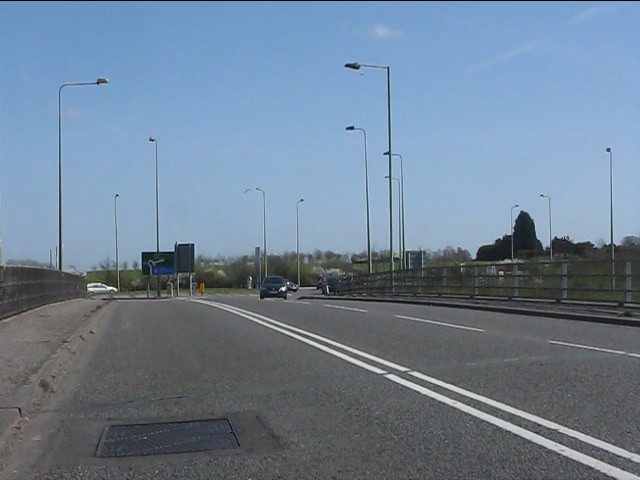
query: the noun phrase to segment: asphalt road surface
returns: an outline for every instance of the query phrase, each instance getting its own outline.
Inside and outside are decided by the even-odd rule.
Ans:
[[[4,479],[593,479],[640,479],[640,328],[442,307],[349,301],[282,299],[259,299],[255,296],[204,296],[190,298],[113,300],[105,309],[92,337],[82,343],[60,379],[10,440],[11,454],[0,476]],[[198,432],[183,436],[184,428],[195,428]]]

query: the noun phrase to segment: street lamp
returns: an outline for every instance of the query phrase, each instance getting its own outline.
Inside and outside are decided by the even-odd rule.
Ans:
[[[156,252],[158,253],[160,252],[159,247],[159,204],[158,181],[158,157],[157,140],[154,136],[150,136],[148,141],[155,144],[155,181],[156,203],[156,241],[157,239]],[[156,274],[157,282],[157,296],[160,297],[161,296],[160,285],[160,276]]]
[[[58,164],[59,196],[58,200],[59,204],[59,223],[58,227],[59,231],[58,260],[58,268],[61,272],[63,269],[62,232],[62,169],[61,146],[61,92],[64,87],[69,87],[95,85],[108,84],[108,79],[100,77],[93,82],[87,82],[65,83],[60,86],[58,98],[58,148]]]
[[[260,188],[261,187],[256,187],[255,190],[261,192],[263,197],[263,247],[264,253],[263,251],[264,259],[264,277],[268,276],[267,257],[266,224],[266,198],[265,191]],[[245,190],[245,194],[253,190],[249,188]]]
[[[117,211],[117,198],[119,198],[119,194],[117,192],[114,197],[114,206],[115,228],[115,254],[116,258],[117,280],[117,287],[119,293],[120,291],[120,277],[119,268],[118,245],[118,234]]]
[[[607,147],[605,152],[609,153],[610,165],[610,227],[611,261],[611,289],[614,290],[615,288],[615,272],[614,253],[613,212],[613,199],[612,168],[612,151],[611,147]]]
[[[390,78],[390,67],[388,66],[372,65],[362,64],[355,62],[345,64],[345,67],[350,69],[357,70],[364,67],[367,68],[372,68],[385,69],[387,76],[387,111],[388,141],[388,151],[392,153],[391,116],[391,101]],[[388,165],[388,174],[389,182],[388,186],[389,192],[389,241],[390,261],[391,281],[393,285],[393,272],[394,268],[393,253],[393,235],[392,190],[392,157],[390,154]]]
[[[511,207],[511,224],[510,222],[511,230],[511,256],[512,264],[514,261],[514,234],[513,215],[513,211],[515,208],[519,208],[519,204],[516,204]]]
[[[300,287],[300,263],[299,240],[299,207],[300,203],[304,202],[303,197],[297,201],[296,206],[296,239],[297,261],[297,283]]]
[[[550,196],[543,193],[542,194],[541,192],[540,197],[549,199],[548,200],[549,218],[549,228],[550,250],[550,260],[553,261],[552,242],[552,236],[551,215],[551,198]]]
[[[395,177],[392,177],[392,180],[394,180],[398,182],[398,194],[399,200],[398,204],[399,214],[398,216],[399,228],[398,234],[399,238],[398,249],[399,247],[399,253],[401,256],[401,230],[402,232],[401,225],[401,203],[400,199],[401,193],[401,184],[399,179]],[[385,178],[389,178],[389,176],[385,176]],[[392,251],[392,255],[393,257],[393,253]]]
[[[406,261],[405,232],[405,226],[404,203],[404,195],[403,164],[402,155],[394,153],[391,155],[400,158],[401,172],[400,180],[401,184],[401,221],[402,241],[401,239],[402,247],[402,259],[401,264],[403,268],[406,268]],[[389,155],[388,151],[382,155]]]
[[[365,170],[365,180],[366,202],[366,215],[367,237],[368,266],[368,273],[371,274],[372,272],[372,257],[371,248],[370,225],[369,195],[368,180],[368,171],[367,152],[366,131],[362,128],[351,125],[345,128],[346,131],[353,131],[358,130],[363,132],[364,136],[364,148]]]

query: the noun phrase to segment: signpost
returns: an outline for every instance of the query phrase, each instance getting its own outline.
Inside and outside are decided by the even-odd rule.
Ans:
[[[170,275],[174,273],[174,252],[142,252],[141,266],[143,276],[158,276],[158,286],[159,284],[159,275]],[[147,297],[149,297],[149,292],[147,288]]]
[[[179,297],[180,273],[189,273],[189,296],[192,296],[192,276],[195,271],[195,245],[192,243],[179,244],[176,242],[174,246],[175,256],[175,272],[177,275],[177,285],[178,283],[177,292]]]
[[[170,275],[175,272],[174,259],[175,254],[172,250],[167,252],[142,252],[142,257],[141,266],[143,275]]]
[[[405,251],[406,257],[406,264],[408,269],[421,269],[425,268],[426,264],[426,252],[422,250],[416,250],[412,251]]]
[[[179,297],[179,277],[180,273],[189,273],[190,297],[192,294],[192,276],[195,271],[195,247],[193,243],[187,244],[181,244],[175,243],[174,247],[174,251],[154,252],[141,252],[141,261],[142,275],[145,276],[178,275],[177,281],[178,285],[177,293]]]

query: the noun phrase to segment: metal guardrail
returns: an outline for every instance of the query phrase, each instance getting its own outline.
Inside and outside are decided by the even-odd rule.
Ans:
[[[82,276],[56,270],[30,267],[6,266],[0,268],[0,319],[5,318],[44,305],[87,296],[86,279]]]
[[[457,266],[437,267],[370,274],[345,276],[342,281],[341,295],[390,296],[449,296],[514,298],[568,301],[608,302],[620,305],[640,304],[640,261],[615,261],[612,275],[611,261],[556,261],[521,263],[464,264]]]

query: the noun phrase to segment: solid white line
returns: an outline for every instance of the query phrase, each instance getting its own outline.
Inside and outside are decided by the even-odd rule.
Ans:
[[[615,350],[584,345],[568,343],[566,342],[549,340],[548,343],[565,346],[596,351],[606,353],[610,353],[614,354],[623,355],[640,358],[640,354],[631,353],[619,350]]]
[[[290,302],[288,303],[302,304],[306,305],[310,305],[310,302],[301,301],[298,301],[294,302]]]
[[[579,440],[583,442],[637,463],[640,463],[640,455],[633,453],[611,444],[556,423],[483,396],[418,372],[413,371],[408,374],[425,381],[495,408],[545,427],[555,431]]]
[[[414,383],[399,377],[394,374],[386,374],[384,377],[403,386],[435,400],[457,409],[472,416],[496,426],[561,455],[583,464],[617,479],[631,479],[636,480],[640,479],[639,477],[631,473],[620,469],[546,438],[503,420],[434,392]]]
[[[418,318],[399,315],[395,315],[396,318],[404,319],[432,324],[449,327],[479,332],[484,332],[484,329],[481,329],[473,327],[464,326],[437,321]]]
[[[367,313],[367,310],[357,308],[340,306],[328,304],[325,304],[326,307],[337,309],[352,311],[364,313]]]
[[[234,310],[242,314],[248,314],[278,326],[323,342],[332,346],[339,348],[390,368],[392,368],[401,372],[409,372],[411,369],[392,362],[361,351],[343,344],[307,331],[272,319],[253,312],[247,311],[225,304],[220,304],[229,309]],[[209,302],[199,302],[209,305]]]
[[[299,336],[288,332],[284,328],[289,329],[311,337],[384,365],[459,394],[545,427],[637,463],[640,463],[640,455],[634,453],[548,420],[461,388],[388,361],[318,335],[277,321],[261,315],[224,304],[217,304],[207,301],[192,300],[196,302],[220,308],[239,315],[293,337],[331,354],[340,353]],[[375,368],[363,362],[359,362],[358,366]],[[622,477],[615,478],[631,478],[640,480],[640,476]],[[352,358],[344,355],[339,357],[348,361]],[[283,328],[279,328],[270,324],[281,325]],[[263,322],[253,317],[263,318]],[[417,388],[424,388],[413,383]],[[373,373],[383,372],[379,369]],[[388,373],[387,378],[394,375]],[[561,446],[565,451],[568,448]],[[449,401],[457,403],[453,400]]]
[[[245,318],[249,320],[262,325],[266,327],[277,331],[285,335],[289,336],[344,360],[362,368],[377,374],[385,374],[388,372],[351,357],[347,355],[315,342],[296,334],[256,318],[251,313],[247,314],[239,310],[226,305],[212,302],[208,302],[197,300],[193,300],[193,301],[221,309]]]

